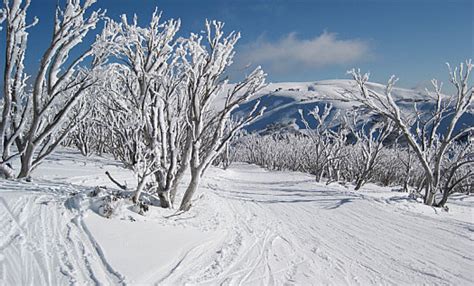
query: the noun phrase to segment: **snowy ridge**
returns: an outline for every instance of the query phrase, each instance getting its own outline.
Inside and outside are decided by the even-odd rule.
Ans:
[[[262,106],[266,106],[267,109],[263,116],[251,124],[246,129],[250,131],[258,131],[263,130],[270,125],[279,124],[283,126],[290,125],[297,129],[304,128],[297,110],[302,109],[305,115],[317,106],[323,111],[325,104],[330,104],[334,106],[334,111],[339,110],[343,112],[346,110],[350,110],[360,104],[342,98],[340,94],[347,93],[358,93],[359,91],[353,80],[322,80],[324,81],[306,82],[292,82],[270,83],[264,88],[249,102],[241,106],[236,112],[237,116],[249,112],[257,100],[260,100]],[[394,88],[393,93],[394,99],[405,112],[413,112],[413,103],[416,102],[419,109],[422,110],[430,108],[434,102],[424,91],[400,88]],[[383,93],[385,86],[377,83],[369,83],[368,87],[377,92]],[[465,115],[461,122],[472,122],[474,119],[472,112]]]
[[[197,204],[188,212],[180,214],[173,210],[154,208],[143,217],[125,206],[118,215],[108,219],[101,217],[82,201],[82,208],[68,206],[67,200],[89,192],[97,185],[113,187],[104,174],[105,169],[132,185],[132,175],[111,160],[97,157],[86,159],[72,151],[62,150],[35,173],[33,183],[18,181],[0,181],[0,282],[9,285],[29,284],[40,285],[89,284],[193,284],[214,285],[218,284],[279,285],[290,283],[309,285],[427,284],[450,285],[470,285],[474,282],[472,246],[474,242],[472,217],[474,205],[473,197],[458,195],[452,198],[449,212],[436,210],[408,198],[407,194],[396,192],[369,184],[359,192],[337,184],[327,185],[315,182],[312,176],[300,173],[267,171],[255,166],[238,163],[226,171],[213,167],[202,185]],[[67,173],[72,179],[73,185],[64,177]]]

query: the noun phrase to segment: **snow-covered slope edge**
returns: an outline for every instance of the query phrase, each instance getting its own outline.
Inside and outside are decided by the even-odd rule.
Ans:
[[[176,216],[172,210],[154,209],[145,216],[138,215],[125,206],[118,215],[110,219],[101,217],[87,206],[88,196],[79,201],[83,207],[68,207],[67,200],[89,192],[98,184],[113,188],[103,173],[106,169],[122,181],[126,180],[131,186],[133,178],[129,172],[121,169],[115,162],[97,157],[86,159],[72,151],[62,150],[35,172],[33,182],[0,181],[0,284],[15,285],[25,284],[44,285],[85,284],[154,284],[177,285],[186,284],[276,284],[295,283],[300,285],[321,284],[343,285],[394,284],[413,284],[470,285],[474,283],[473,224],[474,201],[472,196],[456,196],[449,205],[450,212],[440,212],[409,199],[405,194],[371,185],[356,193],[348,186],[317,184],[310,175],[287,172],[270,172],[254,166],[237,164],[226,171],[211,168],[203,184],[199,198],[190,212]]]

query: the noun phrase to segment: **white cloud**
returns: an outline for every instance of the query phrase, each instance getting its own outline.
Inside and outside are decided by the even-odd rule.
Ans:
[[[237,61],[239,65],[262,65],[267,72],[282,73],[299,69],[314,69],[334,65],[342,65],[354,63],[371,57],[370,47],[368,42],[360,39],[338,39],[336,34],[325,32],[319,36],[312,39],[298,39],[295,33],[291,33],[275,42],[270,42],[261,38],[254,43],[250,44],[244,46],[237,55]]]

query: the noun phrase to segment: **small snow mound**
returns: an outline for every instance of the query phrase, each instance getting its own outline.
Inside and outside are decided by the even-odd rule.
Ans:
[[[84,193],[71,193],[72,196],[65,201],[65,205],[68,209],[72,210],[76,210],[81,212],[89,208],[89,203],[90,203],[87,199],[87,195]]]
[[[115,191],[110,191],[104,187],[96,187],[95,189],[84,192],[77,193],[73,193],[71,197],[66,200],[65,205],[68,209],[77,211],[83,213],[90,210],[105,218],[110,218],[121,215],[127,206],[125,198],[128,198],[127,194]]]

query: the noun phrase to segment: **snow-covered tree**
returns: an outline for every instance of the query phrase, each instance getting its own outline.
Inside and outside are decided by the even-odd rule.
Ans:
[[[180,61],[183,50],[182,43],[176,48],[178,44],[174,37],[180,26],[180,20],[171,20],[161,23],[161,14],[155,10],[149,24],[145,27],[140,27],[136,15],[131,23],[124,14],[120,22],[109,21],[106,28],[114,37],[114,53],[122,64],[110,86],[117,106],[125,105],[125,108],[115,109],[111,114],[113,123],[122,122],[113,126],[113,132],[119,135],[126,145],[131,146],[129,153],[133,159],[130,165],[137,174],[139,180],[137,189],[133,198],[135,202],[139,201],[141,193],[146,186],[148,191],[157,193],[163,207],[169,207],[171,203],[170,192],[177,183],[179,174],[185,170],[179,166],[188,160],[178,160],[187,153],[183,144],[187,134],[187,126],[185,122],[187,104],[182,89],[184,78]]]
[[[438,203],[438,205],[443,206],[447,201],[450,195],[456,192],[472,192],[474,185],[474,145],[469,141],[459,144],[452,144],[446,153],[442,168],[440,183],[443,189],[443,195],[441,199]]]
[[[239,33],[231,33],[225,37],[223,30],[224,24],[216,21],[206,21],[205,36],[194,34],[185,42],[186,54],[183,58],[183,63],[187,79],[186,93],[190,106],[188,110],[188,124],[190,125],[191,155],[190,159],[191,179],[181,202],[180,209],[186,211],[191,207],[191,200],[206,169],[225,147],[227,142],[235,135],[237,131],[257,118],[264,111],[258,107],[258,102],[249,114],[240,119],[233,128],[226,129],[226,124],[230,119],[232,111],[251,97],[264,85],[265,75],[260,67],[251,72],[243,81],[230,85],[224,75],[227,67],[232,64],[234,53],[234,47],[240,37]],[[217,101],[219,96],[223,97],[223,104],[217,111],[213,110],[218,106]]]
[[[4,1],[4,8],[0,13],[0,23],[6,20],[5,43],[5,61],[3,79],[3,95],[1,108],[0,135],[0,172],[3,176],[8,178],[13,176],[13,170],[7,165],[9,160],[20,153],[11,154],[11,147],[17,139],[21,141],[23,135],[22,130],[26,122],[29,103],[25,89],[28,77],[24,71],[24,62],[28,36],[27,30],[38,22],[36,18],[28,25],[26,19],[28,9],[30,5],[30,1],[14,0],[12,1]]]
[[[108,55],[107,41],[109,36],[105,34],[98,36],[90,48],[83,51],[76,51],[74,59],[70,57],[70,52],[81,43],[87,34],[96,27],[97,23],[104,17],[104,12],[100,11],[87,12],[96,0],[79,1],[75,0],[66,0],[64,6],[57,6],[51,42],[41,58],[39,70],[33,75],[31,91],[25,89],[27,77],[24,73],[23,61],[27,47],[27,30],[36,20],[30,25],[26,25],[26,16],[30,1],[15,0],[13,1],[4,1],[5,5],[7,28],[7,36],[4,91],[5,95],[2,120],[1,134],[3,157],[8,157],[8,153],[13,140],[21,157],[21,167],[18,177],[28,177],[33,169],[37,166],[50,154],[54,151],[75,126],[73,108],[91,86],[97,84],[98,80],[96,73],[101,67]]]
[[[68,135],[63,144],[67,146],[74,146],[85,156],[89,156],[95,153],[101,155],[105,150],[105,145],[104,145],[107,135],[102,121],[104,118],[103,114],[107,112],[101,107],[101,102],[106,95],[106,92],[103,87],[97,85],[88,89],[85,95],[76,105],[72,110],[72,114],[76,114],[72,120],[75,127]]]
[[[474,128],[472,124],[464,125],[460,120],[463,115],[471,110],[474,93],[473,87],[469,79],[473,66],[472,61],[468,60],[465,64],[461,63],[459,68],[452,70],[448,64],[450,80],[456,92],[450,96],[444,95],[441,90],[442,85],[436,80],[431,80],[435,91],[427,93],[434,99],[433,109],[427,112],[419,111],[415,103],[416,120],[412,125],[411,114],[404,113],[393,97],[392,91],[397,79],[392,75],[383,93],[373,90],[368,87],[369,74],[363,74],[355,70],[349,71],[358,86],[360,93],[344,93],[344,97],[358,102],[378,114],[393,121],[397,127],[402,133],[408,145],[412,148],[424,171],[424,178],[423,187],[425,191],[424,202],[428,205],[443,206],[447,200],[436,202],[435,195],[441,192],[445,197],[450,190],[441,184],[443,160],[447,151],[456,141],[472,134]],[[447,128],[442,128],[443,124]]]
[[[316,181],[320,182],[322,180],[324,173],[328,177],[328,173],[333,172],[337,174],[337,170],[329,167],[334,162],[341,159],[340,152],[345,143],[346,137],[344,132],[342,132],[342,126],[336,126],[335,122],[339,119],[339,111],[333,111],[333,108],[331,104],[326,104],[322,110],[317,106],[311,111],[308,114],[315,123],[315,126],[311,126],[310,122],[306,119],[302,110],[299,110],[301,121],[305,127],[303,134],[307,136],[311,139],[311,146],[308,150],[308,160],[304,160],[303,170],[316,176]]]
[[[415,184],[413,173],[416,166],[416,159],[412,150],[409,146],[403,146],[399,144],[397,139],[393,146],[397,160],[390,160],[395,164],[392,164],[396,166],[398,165],[394,162],[398,162],[402,165],[396,170],[402,170],[402,185],[405,192],[409,192],[409,185],[414,186]]]
[[[236,158],[236,154],[237,148],[235,148],[235,146],[242,135],[245,134],[245,130],[240,130],[232,139],[225,143],[225,145],[222,152],[216,157],[212,163],[215,166],[221,166],[225,170],[230,167],[230,166],[234,161]],[[226,130],[231,130],[237,123],[237,122],[233,120],[229,120],[231,121],[228,121],[225,127]]]
[[[355,137],[356,141],[354,145],[354,150],[353,154],[355,154],[354,162],[355,166],[354,170],[356,175],[355,182],[355,190],[358,190],[373,177],[375,169],[379,164],[382,151],[386,146],[386,140],[392,133],[394,129],[394,125],[391,120],[383,119],[377,122],[361,122],[360,118],[356,113],[345,117],[347,125],[351,131],[351,134]]]

